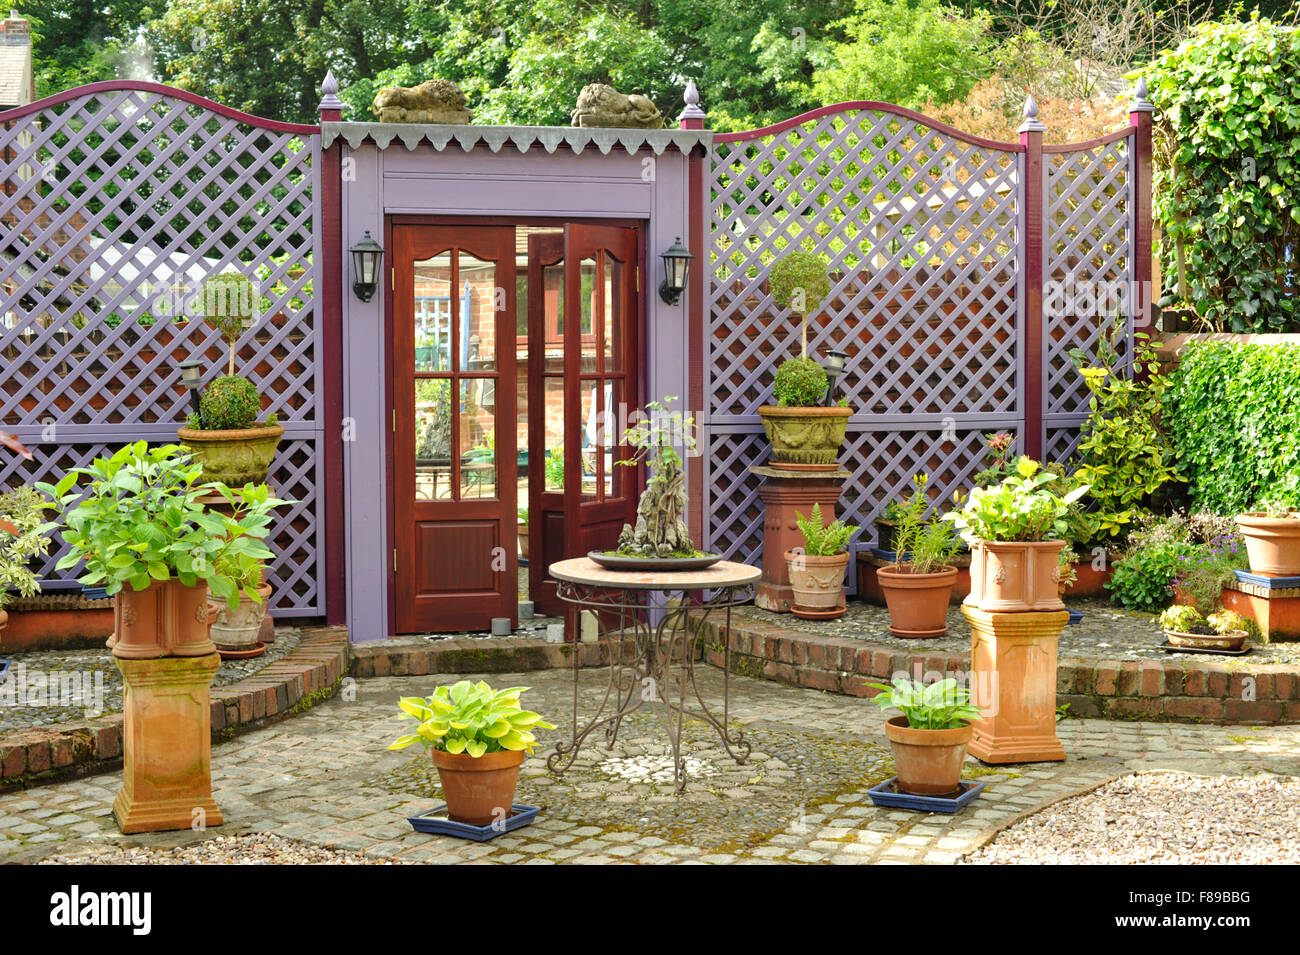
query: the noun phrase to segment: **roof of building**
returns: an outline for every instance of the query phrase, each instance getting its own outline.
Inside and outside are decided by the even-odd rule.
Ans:
[[[440,125],[381,123],[329,122],[322,124],[322,145],[327,148],[340,137],[354,150],[368,139],[383,150],[397,139],[410,151],[425,142],[439,152],[454,144],[466,152],[481,144],[496,153],[508,144],[522,153],[537,146],[549,154],[562,146],[580,153],[590,145],[605,154],[618,147],[634,154],[643,147],[660,154],[669,147],[687,153],[697,146],[708,146],[713,134],[708,130],[520,126]]]

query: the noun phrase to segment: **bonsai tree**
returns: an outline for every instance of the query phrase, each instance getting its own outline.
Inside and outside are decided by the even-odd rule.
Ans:
[[[13,591],[22,597],[33,597],[40,591],[39,580],[29,566],[32,560],[48,553],[49,535],[58,525],[45,520],[45,512],[53,507],[46,497],[33,488],[20,487],[0,495],[0,612],[11,601]]]
[[[809,313],[815,313],[831,292],[827,261],[824,256],[800,250],[794,250],[786,253],[772,265],[768,275],[771,294],[778,305],[790,309],[800,316],[801,332],[801,358],[807,358],[807,317]]]
[[[687,498],[682,460],[672,443],[676,437],[688,454],[696,447],[693,417],[668,410],[675,397],[647,403],[644,415],[625,432],[625,441],[637,450],[631,458],[616,463],[623,466],[633,466],[643,460],[647,462],[650,477],[638,503],[636,526],[625,524],[618,538],[618,553],[630,556],[665,557],[670,556],[687,557],[698,556],[684,519]]]

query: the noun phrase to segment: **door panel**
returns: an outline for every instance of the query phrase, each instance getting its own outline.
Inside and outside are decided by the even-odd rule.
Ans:
[[[515,342],[514,230],[510,227],[461,227],[394,225],[393,460],[396,620],[398,633],[488,629],[493,617],[517,618],[517,562],[515,536],[517,469],[515,426],[515,348],[495,346],[497,342]]]

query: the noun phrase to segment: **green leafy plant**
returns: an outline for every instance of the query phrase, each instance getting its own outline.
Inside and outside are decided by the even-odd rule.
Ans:
[[[1139,333],[1134,336],[1134,362],[1129,366],[1121,359],[1120,346],[1126,333],[1123,317],[1118,315],[1109,332],[1099,336],[1095,361],[1078,348],[1069,353],[1090,391],[1088,419],[1083,426],[1078,452],[1082,462],[1077,475],[1088,487],[1095,508],[1107,517],[1097,528],[1113,536],[1123,536],[1137,512],[1152,505],[1158,494],[1182,480],[1176,467],[1177,452],[1172,438],[1160,425],[1162,401],[1168,384],[1146,335]]]
[[[203,289],[204,320],[219,332],[228,345],[228,376],[234,376],[237,343],[244,330],[250,327],[256,319],[255,291],[249,278],[237,272],[223,272],[206,280]]]
[[[854,525],[847,525],[838,519],[824,526],[820,505],[814,502],[810,517],[806,517],[796,510],[796,523],[805,541],[804,550],[808,556],[832,556],[846,552],[849,541],[859,528]]]
[[[494,691],[486,682],[463,680],[449,686],[439,686],[429,697],[403,697],[397,702],[403,718],[419,721],[414,733],[403,735],[388,746],[389,750],[401,750],[419,741],[424,747],[454,754],[466,753],[476,758],[488,753],[507,751],[532,752],[536,744],[535,729],[555,729],[538,714],[521,708],[519,697],[528,687],[515,687]]]
[[[519,507],[517,510],[517,523],[527,525],[529,522],[529,507]]]
[[[1295,330],[1300,312],[1300,299],[1284,291],[1293,285],[1294,251],[1300,238],[1300,111],[1295,108],[1294,78],[1300,71],[1300,31],[1294,26],[1261,18],[1257,10],[1242,22],[1236,12],[1196,27],[1188,39],[1155,59],[1144,71],[1158,112],[1154,211],[1162,225],[1161,262],[1171,293],[1161,300],[1162,306],[1187,301],[1213,331],[1252,332]]]
[[[546,488],[551,489],[563,489],[565,482],[565,465],[564,452],[562,446],[557,446],[549,449],[545,452],[544,469]]]
[[[777,404],[784,407],[814,407],[819,405],[825,396],[828,386],[828,380],[825,370],[811,358],[799,357],[788,359],[778,368],[774,380],[773,394]]]
[[[39,483],[35,486],[53,499],[64,516],[62,538],[71,548],[55,566],[64,570],[85,561],[80,583],[90,585],[104,584],[110,597],[129,585],[136,591],[146,589],[152,582],[176,579],[189,587],[204,581],[216,597],[226,600],[231,609],[237,606],[241,592],[251,600],[260,601],[255,582],[249,583],[248,568],[273,556],[264,539],[270,534],[273,508],[292,502],[271,497],[266,485],[248,485],[235,490],[218,483],[200,483],[202,467],[182,447],[171,445],[151,448],[143,441],[122,447],[109,458],[96,458],[90,466],[71,469],[57,484]],[[219,493],[230,509],[229,515],[206,508],[199,499],[211,493]],[[89,479],[78,491],[79,478]]]
[[[1206,624],[1206,619],[1195,607],[1184,605],[1173,605],[1160,612],[1158,622],[1162,629],[1180,632],[1190,632],[1193,627],[1201,626]]]
[[[983,434],[984,454],[984,468],[974,476],[974,484],[981,486],[997,484],[1012,473],[1015,460],[1012,452],[1015,444],[1015,436],[1007,431]]]
[[[927,493],[928,474],[918,473],[913,476],[913,494],[898,503],[894,516],[896,557],[894,570],[919,574],[928,574],[946,566],[960,548],[961,542],[951,524],[936,515],[927,520],[930,503]]]
[[[1065,588],[1077,582],[1077,563],[1079,558],[1072,545],[1067,545],[1058,552],[1058,568],[1059,574],[1058,583]]]
[[[1194,545],[1186,541],[1169,541],[1154,545],[1144,546],[1132,551],[1114,564],[1112,577],[1105,585],[1113,599],[1129,609],[1155,613],[1169,604],[1174,584],[1182,567],[1182,559],[1194,552]]]
[[[1295,410],[1300,398],[1300,346],[1288,344],[1271,345],[1192,341],[1183,350],[1164,399],[1162,419],[1177,449],[1177,465],[1189,482],[1189,494],[1194,506],[1227,515],[1248,511],[1260,498],[1273,497],[1277,502],[1300,506],[1300,489],[1294,477],[1300,473],[1300,428],[1295,427]]]
[[[255,423],[260,410],[260,396],[257,388],[251,381],[241,376],[229,375],[215,379],[205,389],[200,398],[199,418],[204,430],[239,430],[251,427]]]
[[[1223,586],[1235,578],[1234,570],[1249,566],[1243,541],[1235,531],[1207,542],[1194,545],[1190,552],[1179,557],[1180,568],[1173,585],[1193,601],[1194,605],[1207,616],[1220,607]]]
[[[815,314],[830,294],[830,284],[827,261],[824,256],[800,250],[791,250],[783,254],[771,267],[768,274],[770,291],[777,304],[782,307],[789,308],[801,316],[801,357],[807,358],[807,319],[810,314]]]
[[[927,685],[900,675],[895,677],[892,684],[873,683],[866,686],[881,691],[870,699],[883,709],[897,708],[905,715],[910,728],[940,730],[958,728],[981,716],[980,708],[972,703],[969,690],[961,686],[951,677]]]
[[[958,493],[953,496],[960,507],[944,515],[944,520],[951,521],[961,532],[962,538],[972,543],[980,540],[1000,542],[1064,539],[1070,531],[1069,517],[1072,505],[1088,491],[1086,483],[1065,489],[1066,482],[1060,475],[1045,469],[1028,457],[1022,456],[1016,462],[1015,473],[993,487],[972,489],[964,501]]]
[[[54,507],[51,502],[35,488],[20,487],[0,495],[0,610],[11,601],[13,592],[22,597],[33,597],[40,591],[38,578],[31,568],[31,561],[47,554],[51,535],[58,525],[46,520],[46,512]]]
[[[1262,643],[1263,635],[1256,621],[1235,611],[1221,610],[1206,617],[1206,623],[1216,632],[1222,634],[1237,631],[1244,631],[1251,640]]]

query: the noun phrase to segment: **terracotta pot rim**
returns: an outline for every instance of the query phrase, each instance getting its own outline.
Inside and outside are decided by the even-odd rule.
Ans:
[[[890,579],[890,585],[902,589],[918,589],[938,586],[950,580],[954,582],[958,574],[957,566],[943,565],[942,569],[926,573],[917,573],[896,570],[890,566],[876,569],[878,577],[884,577]],[[902,566],[911,566],[909,563]]]
[[[1262,529],[1274,529],[1279,530],[1285,528],[1291,528],[1296,535],[1300,537],[1300,517],[1275,518],[1269,517],[1263,512],[1246,512],[1235,516],[1235,520],[1239,526]]]
[[[907,717],[901,714],[886,720],[886,735],[892,741],[921,746],[951,746],[968,744],[973,735],[973,723],[968,721],[962,726],[943,730],[921,729],[913,728],[907,725]]]
[[[453,754],[444,750],[430,749],[433,761],[437,767],[452,769],[459,772],[494,771],[522,764],[527,755],[523,750],[504,750],[475,757],[467,753]]]
[[[178,429],[178,438],[183,442],[206,442],[210,443],[236,441],[244,441],[283,436],[285,429],[281,424],[271,425],[244,429],[224,430],[204,430],[185,427]]]
[[[795,418],[800,417],[851,417],[854,409],[850,407],[834,406],[793,406],[763,405],[758,408],[759,416]]]
[[[830,566],[842,560],[846,565],[850,554],[846,551],[833,555],[811,555],[804,553],[797,553],[793,551],[787,551],[784,556],[787,561],[802,559],[806,564],[814,566]]]
[[[1020,547],[1043,548],[1051,547],[1059,550],[1066,545],[1067,541],[1061,540],[1027,541],[994,541],[978,539],[971,546],[981,546],[991,549]]]

